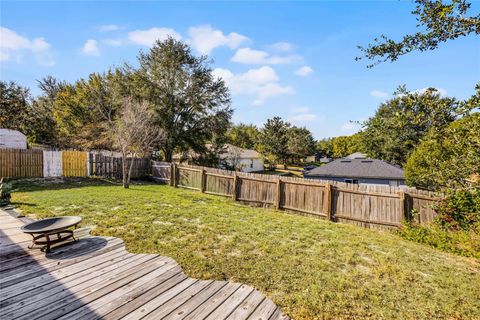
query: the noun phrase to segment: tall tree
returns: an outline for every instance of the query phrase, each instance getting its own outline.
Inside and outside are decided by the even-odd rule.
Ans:
[[[408,157],[424,136],[431,130],[436,130],[444,128],[450,123],[455,120],[460,111],[461,104],[456,99],[448,97],[441,97],[440,93],[434,89],[429,89],[424,92],[408,92],[405,87],[400,87],[393,98],[381,104],[374,116],[363,123],[362,140],[367,154],[372,157],[382,159],[391,163],[399,165],[404,165]]]
[[[139,54],[139,72],[133,72],[133,78],[136,85],[139,89],[138,94],[154,108],[156,124],[164,131],[165,141],[159,146],[163,152],[166,161],[171,161],[174,150],[180,151],[190,149],[199,152],[205,151],[205,143],[216,137],[224,135],[231,117],[230,96],[228,89],[223,80],[214,77],[206,56],[197,57],[192,54],[188,45],[171,37],[164,41],[157,41],[148,52]]]
[[[240,124],[232,126],[227,133],[228,142],[231,144],[241,148],[248,149],[254,149],[258,143],[260,134],[260,130],[256,126],[251,124],[249,125],[241,123]]]
[[[409,158],[405,167],[405,172],[406,182],[410,185],[430,189],[438,189],[448,187],[464,187],[469,184],[473,183],[480,187],[480,113],[476,112],[453,122],[444,130],[438,131],[431,131],[422,141]]]
[[[311,132],[307,128],[303,127],[299,128],[294,126],[289,129],[287,134],[288,138],[288,143],[287,143],[289,155],[292,160],[297,162],[301,159],[303,159],[315,152],[315,141]]]
[[[55,125],[50,110],[44,107],[43,100],[39,99],[34,99],[31,95],[29,89],[23,87],[13,82],[8,82],[0,81],[0,127],[21,131],[27,136],[29,142],[53,144],[55,137]]]
[[[0,81],[0,127],[10,129],[17,130],[26,133],[30,112],[30,106],[32,98],[29,89],[21,86],[12,81],[8,82],[4,81]]]
[[[288,143],[288,132],[290,127],[290,123],[284,121],[279,117],[275,117],[271,119],[268,119],[261,131],[260,140],[261,148],[261,152],[268,158],[272,160],[277,163],[280,162],[285,164],[289,156]]]
[[[395,61],[401,56],[409,53],[413,51],[424,51],[436,49],[441,43],[471,34],[480,35],[480,14],[473,15],[469,15],[471,4],[464,0],[452,0],[447,2],[440,0],[415,0],[416,8],[412,12],[416,17],[417,25],[421,30],[413,34],[405,35],[402,40],[398,41],[393,40],[382,34],[380,39],[376,38],[373,44],[369,44],[366,48],[361,46],[358,47],[363,53],[364,57],[357,57],[356,60],[360,60],[364,58],[375,61],[368,68],[385,61]]]
[[[317,142],[316,149],[320,154],[323,157],[329,157],[327,158],[333,157],[333,139],[331,138],[324,138],[326,139],[322,139]]]
[[[124,188],[129,188],[132,168],[135,160],[137,156],[144,156],[150,153],[155,144],[161,143],[163,136],[163,132],[154,125],[153,116],[153,112],[145,102],[135,100],[134,98],[126,97],[120,107],[111,104],[107,106],[96,105],[97,111],[102,115],[108,126],[108,132],[115,147],[122,155],[122,170],[123,184]]]
[[[365,150],[363,145],[362,134],[361,132],[348,136],[341,136],[332,138],[332,156],[335,158],[340,158],[345,157],[353,153],[358,152],[364,152]]]

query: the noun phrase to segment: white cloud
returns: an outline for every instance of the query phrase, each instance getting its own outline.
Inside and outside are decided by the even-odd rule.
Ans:
[[[352,134],[359,131],[361,127],[361,125],[357,123],[348,121],[350,122],[348,122],[344,123],[340,128],[340,132],[341,131],[347,134]]]
[[[113,46],[120,46],[124,44],[124,41],[120,39],[105,39],[101,41],[106,45]]]
[[[318,119],[317,115],[310,112],[310,108],[306,107],[300,107],[296,106],[291,108],[291,115],[287,117],[287,121],[294,123],[303,123],[313,121]]]
[[[51,53],[49,51],[52,46],[41,37],[32,39],[32,40],[20,35],[12,30],[4,27],[0,27],[0,61],[4,62],[15,59],[17,63],[21,62],[24,52],[32,52],[36,61],[40,64],[46,66],[50,66],[54,64]]]
[[[213,29],[210,25],[206,25],[202,26],[192,27],[188,29],[188,34],[190,37],[190,42],[193,48],[194,48],[203,54],[209,54],[214,49],[221,46],[227,46],[232,49],[236,48],[241,44],[249,40],[246,36],[241,35],[237,33],[232,32],[227,35],[225,35],[222,31]]]
[[[306,76],[312,73],[313,71],[313,69],[311,67],[307,66],[303,66],[295,71],[295,75],[302,76]]]
[[[311,110],[307,107],[294,107],[293,109],[292,107],[292,111],[296,113],[307,113]]]
[[[292,44],[287,42],[278,42],[271,45],[271,48],[276,51],[282,51],[284,52],[291,51],[296,47]]]
[[[169,28],[160,28],[155,27],[145,30],[138,30],[132,31],[128,33],[128,38],[131,42],[142,45],[151,47],[157,40],[164,41],[170,36],[178,40],[182,39],[181,35],[174,30]]]
[[[439,93],[441,97],[446,97],[447,95],[447,90],[446,90],[442,88],[434,88],[434,86],[433,89],[436,89],[438,93]],[[432,88],[433,87],[426,87],[424,88],[413,91],[420,94],[424,94],[428,89]]]
[[[378,98],[385,98],[389,96],[389,94],[385,92],[378,90],[372,90],[370,93],[371,96]]]
[[[85,55],[92,56],[100,56],[100,51],[98,47],[98,44],[97,40],[92,39],[88,39],[85,43],[82,49],[82,53]]]
[[[267,98],[275,96],[287,94],[294,94],[295,92],[294,88],[290,86],[284,86],[278,83],[279,78],[274,69],[268,66],[264,66],[257,69],[251,69],[244,73],[234,74],[229,70],[227,69],[218,68],[213,71],[214,76],[222,78],[230,89],[233,95],[251,95],[255,97],[253,104],[258,106],[263,104]]]
[[[290,116],[286,119],[290,122],[307,122],[312,121],[317,119],[317,115],[310,113],[300,113],[302,114],[292,115]]]
[[[119,31],[117,30],[123,29],[119,26],[114,24],[109,24],[105,25],[100,25],[98,28],[99,31],[104,32]]]
[[[295,62],[301,61],[301,57],[297,55],[280,56],[276,55],[270,55],[268,52],[260,50],[256,50],[249,48],[239,48],[231,59],[231,61],[244,64],[287,64]]]

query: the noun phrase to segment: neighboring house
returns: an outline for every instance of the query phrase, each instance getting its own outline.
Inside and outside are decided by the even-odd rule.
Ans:
[[[318,161],[323,164],[324,164],[328,163],[332,161],[332,159],[327,157],[323,157],[318,160]]]
[[[331,161],[331,159],[327,157],[322,157],[321,153],[319,152],[317,152],[313,155],[308,156],[305,158],[305,162],[309,163],[316,162],[327,163]]]
[[[244,172],[260,172],[264,170],[264,160],[260,154],[254,150],[245,149],[229,144],[225,144],[223,148],[216,153],[220,161],[219,167],[223,169],[233,169]],[[197,153],[190,151],[183,154],[175,154],[172,159],[177,162],[189,161],[198,157]],[[212,147],[209,143],[206,147],[211,150]]]
[[[381,160],[367,158],[362,154],[353,154],[347,157],[335,160],[329,163],[311,170],[304,174],[304,178],[327,180],[358,184],[370,184],[396,186],[400,186],[405,184],[403,169]]]
[[[9,129],[1,129],[0,127],[0,148],[15,149],[27,149],[27,140],[26,136],[22,133],[18,131]]]
[[[234,168],[237,170],[244,172],[256,172],[264,170],[264,160],[260,154],[254,150],[249,149],[245,149],[228,144],[225,144],[224,148],[219,152],[218,156],[220,160],[222,166],[226,168]]]

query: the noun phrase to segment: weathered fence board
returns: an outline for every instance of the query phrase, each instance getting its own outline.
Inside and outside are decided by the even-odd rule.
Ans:
[[[62,151],[62,175],[65,177],[84,177],[88,176],[87,165],[88,152],[80,151]]]
[[[122,158],[117,156],[110,156],[100,153],[91,152],[89,158],[89,170],[91,175],[113,178],[121,179],[123,176]],[[150,173],[150,160],[141,158],[135,158],[133,164],[131,174],[131,178],[142,178],[148,176]],[[127,158],[127,166],[130,166],[131,158]]]
[[[413,218],[422,223],[429,223],[434,219],[435,213],[431,207],[438,199],[434,197],[434,193],[408,188],[368,185],[357,185],[338,182],[326,181],[289,177],[281,177],[270,175],[246,173],[203,167],[182,165],[176,165],[164,162],[152,162],[152,176],[158,180],[176,186],[198,190],[206,193],[231,197],[236,200],[259,205],[272,206],[276,208],[315,215],[336,221],[349,223],[368,228],[386,229],[399,227],[404,219],[410,219],[412,210],[419,212]]]
[[[62,168],[63,167],[62,162],[62,151],[43,151],[43,177],[58,177],[62,176],[63,171]]]
[[[23,149],[0,149],[0,177],[43,177],[43,154],[41,150]]]

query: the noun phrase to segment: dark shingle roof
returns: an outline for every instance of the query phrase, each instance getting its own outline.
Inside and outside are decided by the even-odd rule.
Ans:
[[[395,179],[404,179],[404,174],[403,169],[392,165],[384,161],[376,159],[352,159],[342,158],[311,170],[304,174],[307,177],[334,177],[357,178]]]

